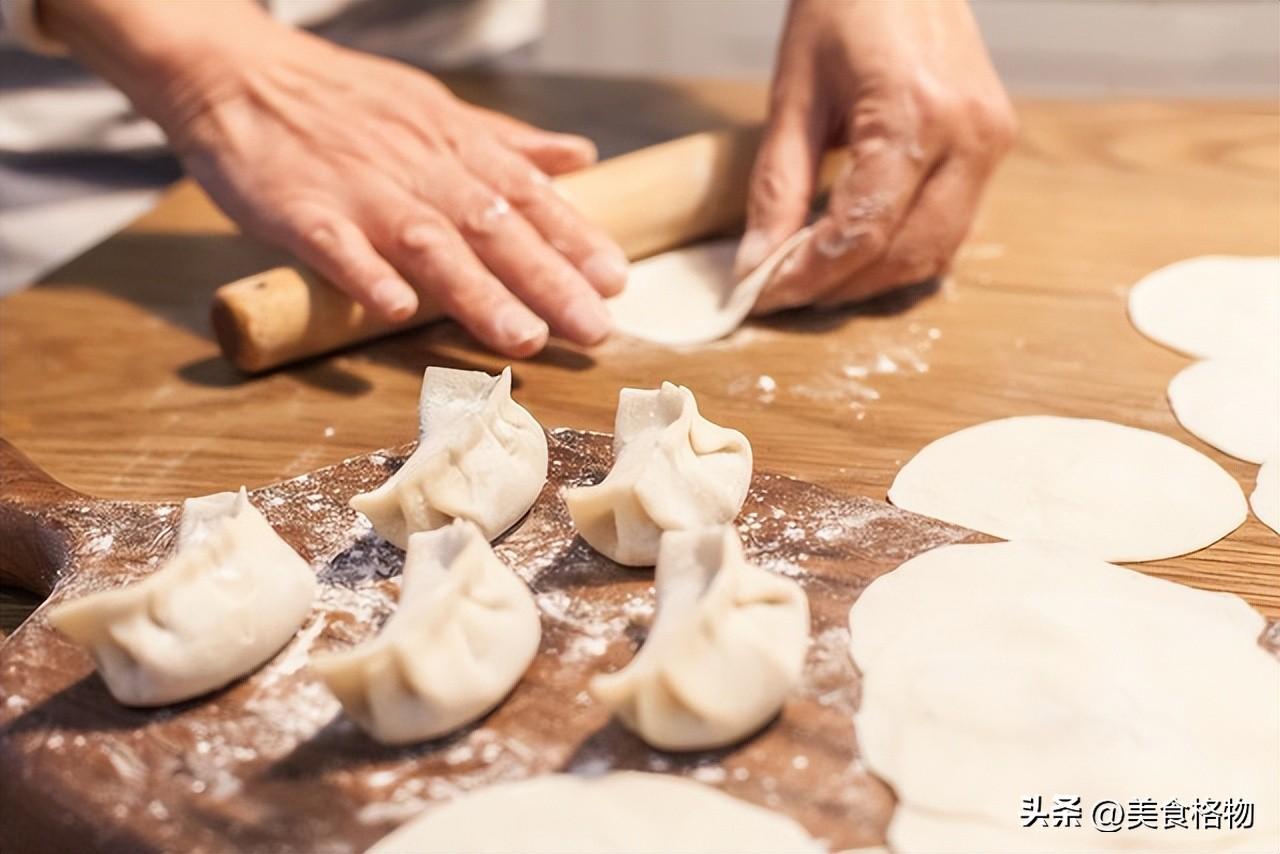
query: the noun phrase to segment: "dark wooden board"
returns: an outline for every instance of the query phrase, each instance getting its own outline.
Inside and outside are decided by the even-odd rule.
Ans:
[[[612,462],[608,435],[552,430],[550,482],[529,516],[499,543],[496,551],[530,583],[543,614],[544,641],[529,672],[506,702],[480,722],[438,741],[395,750],[376,745],[342,716],[336,702],[306,668],[308,653],[347,646],[373,635],[393,607],[403,555],[374,536],[346,503],[351,495],[379,483],[399,464],[408,448],[364,456],[253,492],[252,499],[286,540],[314,565],[323,583],[313,616],[290,644],[256,674],[208,697],[162,710],[129,710],[112,701],[85,652],[55,634],[43,616],[49,604],[137,579],[155,568],[171,544],[181,510],[177,504],[94,500],[46,479],[7,446],[0,490],[0,530],[23,550],[7,549],[0,572],[51,596],[0,648],[0,825],[4,850],[149,851],[358,851],[433,803],[493,783],[562,770],[632,769],[683,774],[794,817],[835,849],[881,841],[893,800],[889,790],[865,772],[857,757],[852,719],[858,698],[858,680],[847,653],[847,608],[870,580],[929,547],[984,537],[865,498],[842,497],[809,483],[758,472],[738,523],[749,555],[762,565],[797,579],[809,593],[813,639],[803,685],[776,721],[752,739],[731,749],[680,755],[652,750],[615,723],[584,693],[591,674],[623,666],[641,642],[653,612],[652,572],[613,565],[575,538],[558,491],[566,485],[597,481]]]

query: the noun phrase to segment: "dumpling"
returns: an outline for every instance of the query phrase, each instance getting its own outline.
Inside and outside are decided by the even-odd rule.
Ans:
[[[752,446],[743,434],[711,423],[699,414],[695,398],[688,389],[665,381],[658,390],[623,389],[620,394],[614,433],[615,464],[605,479],[597,485],[567,490],[563,495],[576,528],[587,543],[619,564],[648,567],[654,564],[663,531],[699,528],[731,522],[740,510],[748,492],[752,470]]]
[[[727,525],[691,531],[668,532],[663,536],[656,569],[657,613],[648,638],[631,663],[621,671],[592,678],[590,692],[651,746],[669,750],[704,750],[735,743],[760,729],[779,712],[786,698],[800,680],[809,643],[809,612],[806,594],[795,582],[747,563],[734,527]]]
[[[312,666],[345,707],[346,713],[375,739],[386,744],[400,744],[434,738],[480,718],[498,704],[515,686],[535,656],[541,637],[540,614],[524,582],[494,554],[485,536],[471,522],[456,520],[447,527],[411,535],[404,568],[399,606],[377,638],[348,651],[313,660]]]
[[[403,549],[412,533],[440,528],[459,517],[475,523],[487,539],[493,540],[520,519],[534,503],[547,479],[548,447],[543,429],[528,411],[512,400],[510,367],[495,378],[482,372],[431,367],[426,370],[420,398],[420,439],[418,447],[401,468],[378,489],[352,497],[349,506],[369,517],[377,534]]]
[[[56,629],[90,651],[109,690],[120,703],[131,706],[158,706],[188,699],[213,691],[256,669],[286,644],[307,618],[315,593],[316,579],[309,565],[274,531],[241,488],[240,493],[222,493],[185,501],[174,553],[154,574],[133,585],[91,594],[51,609],[48,619]]]

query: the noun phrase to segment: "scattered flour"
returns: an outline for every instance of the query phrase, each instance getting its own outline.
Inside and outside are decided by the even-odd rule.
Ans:
[[[147,725],[114,731],[104,765],[120,782],[93,795],[102,811],[118,810],[127,822],[143,822],[162,839],[193,792],[203,807],[251,817],[273,783],[270,768],[282,774],[316,774],[345,797],[358,821],[380,828],[412,817],[437,800],[538,771],[567,767],[577,773],[600,773],[623,765],[686,774],[711,785],[745,786],[756,799],[780,803],[787,787],[802,786],[816,774],[829,774],[831,757],[798,754],[792,742],[779,767],[752,755],[751,745],[729,755],[674,757],[650,750],[629,754],[608,737],[584,731],[585,742],[567,747],[534,727],[524,730],[495,718],[457,734],[444,744],[388,754],[374,753],[325,687],[306,672],[312,654],[361,642],[376,633],[397,603],[404,553],[373,535],[368,522],[345,506],[350,489],[307,475],[255,492],[253,502],[314,567],[321,582],[314,615],[286,648],[250,678],[203,701],[199,707],[147,712]],[[655,612],[652,576],[630,569],[610,595],[599,595],[600,561],[574,535],[566,515],[553,494],[495,548],[532,586],[551,644],[566,717],[601,727],[600,710],[583,687],[601,658],[640,644]],[[886,525],[930,546],[956,540],[956,531],[866,499],[844,499],[764,473],[756,477],[738,525],[751,559],[808,587],[831,582],[813,571],[865,549],[886,561],[908,558],[918,549],[886,535]],[[89,545],[83,556],[120,555],[125,568],[114,574],[75,572],[62,587],[74,595],[108,587],[150,571],[173,539],[175,505],[130,505],[128,523],[102,524],[101,507],[68,510]],[[822,707],[849,726],[857,695],[842,614],[840,626],[817,627],[798,698]],[[830,377],[849,388],[889,373],[921,370],[909,355],[881,348],[873,354],[831,363]],[[557,484],[595,482],[603,472],[562,449],[551,458]],[[50,727],[34,749],[98,754],[101,740]],[[865,771],[841,758],[831,798],[841,803],[866,790]],[[401,457],[380,453],[353,463],[366,483],[393,472]],[[760,374],[743,393],[784,396],[795,392],[773,377]],[[29,712],[34,700],[11,692],[0,704],[0,718]],[[570,431],[551,431],[557,444],[591,443]],[[39,661],[34,651],[6,663],[4,680],[21,661]],[[167,789],[127,784],[138,779],[171,781]],[[875,398],[853,389],[846,394],[868,403]],[[921,340],[937,340],[921,329]]]
[[[791,381],[769,374],[744,374],[733,377],[726,383],[726,392],[733,397],[750,399],[765,406],[778,401],[800,400],[820,403],[829,410],[850,412],[857,421],[865,418],[868,407],[881,399],[881,390],[875,386],[875,378],[903,374],[923,374],[930,370],[929,353],[942,337],[942,329],[913,322],[904,329],[890,332],[873,328],[855,341],[816,339],[807,350],[803,370]],[[745,328],[727,341],[734,341],[744,334]]]

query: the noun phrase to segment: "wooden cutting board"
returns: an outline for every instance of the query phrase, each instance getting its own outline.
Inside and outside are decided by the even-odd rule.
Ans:
[[[403,554],[375,537],[346,501],[381,482],[401,463],[409,448],[370,454],[252,492],[252,499],[282,536],[313,564],[323,584],[312,617],[290,644],[254,675],[206,698],[159,710],[130,710],[113,702],[84,652],[50,629],[43,615],[50,604],[138,579],[156,567],[171,547],[181,505],[99,500],[73,491],[47,477],[10,445],[0,442],[0,577],[50,597],[0,648],[0,849],[100,851],[359,851],[430,805],[487,785],[549,772],[625,769],[682,774],[792,816],[835,849],[881,842],[893,801],[889,789],[866,773],[858,759],[852,721],[860,686],[847,652],[848,607],[871,579],[920,552],[947,543],[988,538],[862,497],[844,497],[800,480],[758,472],[738,522],[748,554],[761,565],[796,579],[808,591],[813,638],[802,686],[773,724],[733,749],[677,755],[651,749],[613,722],[584,690],[591,675],[623,666],[638,648],[653,614],[652,572],[616,566],[576,539],[558,492],[563,487],[602,479],[612,460],[609,436],[563,429],[550,433],[550,482],[528,517],[495,547],[530,585],[542,612],[544,634],[538,657],[511,696],[488,717],[448,737],[396,750],[374,744],[341,715],[337,701],[307,672],[308,655],[370,638],[395,605]]]

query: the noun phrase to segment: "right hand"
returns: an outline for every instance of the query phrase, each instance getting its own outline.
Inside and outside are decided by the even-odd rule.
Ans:
[[[832,188],[826,210],[764,288],[752,312],[759,314],[809,304],[831,305],[860,300],[943,274],[974,218],[985,183],[1015,137],[1016,119],[967,3],[957,0],[792,0],[770,97],[770,117],[751,178],[746,231],[736,264],[742,274],[752,269],[805,224],[823,149],[838,145],[848,148],[849,163]]]
[[[182,34],[201,49],[168,52],[164,74],[145,75],[157,83],[122,85],[143,111],[161,124],[188,171],[246,232],[283,246],[376,314],[396,322],[411,317],[425,294],[486,345],[508,356],[527,357],[541,350],[551,332],[581,344],[596,344],[611,331],[603,298],[623,289],[627,269],[625,256],[603,231],[582,219],[557,193],[547,177],[594,163],[595,147],[585,138],[547,132],[458,100],[437,80],[411,67],[341,48],[234,4],[186,7],[212,17],[207,26],[228,29],[228,9],[239,17],[232,33]],[[189,26],[191,15],[164,22],[170,29]]]

